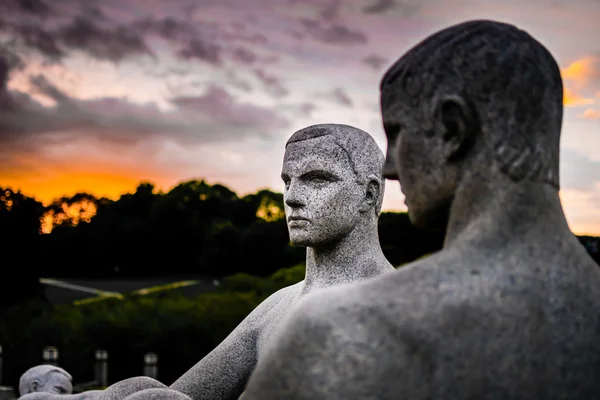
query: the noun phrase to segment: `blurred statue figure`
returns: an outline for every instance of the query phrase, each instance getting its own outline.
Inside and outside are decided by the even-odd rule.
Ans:
[[[33,367],[28,370],[20,377],[19,386],[19,400],[97,400],[104,391],[98,390],[93,390],[73,395],[72,376],[62,368],[56,366],[43,364]]]
[[[43,364],[28,369],[20,378],[19,385],[19,394],[23,396],[30,393],[39,392],[59,394],[71,394],[73,390],[72,381],[72,376],[63,369],[57,366]]]

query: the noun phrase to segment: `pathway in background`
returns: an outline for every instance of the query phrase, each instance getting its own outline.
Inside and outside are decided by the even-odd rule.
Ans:
[[[113,297],[122,298],[126,293],[144,295],[160,291],[178,289],[187,297],[194,297],[200,294],[214,290],[218,282],[207,279],[185,279],[175,276],[162,278],[129,280],[89,280],[40,278],[40,282],[45,286],[46,297],[53,305],[70,303],[81,304]]]

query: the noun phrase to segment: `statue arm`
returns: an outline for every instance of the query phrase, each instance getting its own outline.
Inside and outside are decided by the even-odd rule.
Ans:
[[[256,364],[258,355],[257,342],[260,328],[257,324],[263,319],[266,313],[284,297],[288,287],[273,294],[265,300],[242,321],[224,341],[177,380],[169,387],[190,396],[193,400],[206,399],[238,399],[242,393],[249,377]]]
[[[237,399],[242,392],[245,384],[256,362],[256,337],[247,317],[237,328],[212,351],[197,363],[169,387],[185,394],[196,400],[203,399]]]

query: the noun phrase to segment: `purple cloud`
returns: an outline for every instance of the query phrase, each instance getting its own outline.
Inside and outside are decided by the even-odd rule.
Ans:
[[[234,98],[223,88],[212,84],[202,96],[182,96],[171,99],[171,103],[177,106],[178,110],[185,114],[195,114],[199,113],[210,118],[217,124],[223,123],[224,127],[229,126],[234,126],[240,128],[252,128],[267,129],[285,125],[286,121],[281,118],[271,110],[250,104],[237,103]]]
[[[369,14],[383,14],[389,11],[394,9],[398,9],[407,17],[412,15],[418,11],[419,7],[418,3],[411,0],[375,0],[370,4],[363,8],[363,12]]]
[[[238,47],[233,50],[232,54],[234,61],[236,61],[245,64],[252,64],[256,62],[258,57],[257,57],[256,53],[249,49],[244,48],[240,47]]]
[[[383,13],[395,7],[395,1],[393,0],[375,0],[373,3],[363,8],[364,13],[370,13],[374,14],[379,13]]]
[[[365,64],[378,71],[386,64],[389,62],[384,58],[380,56],[373,54],[366,57],[362,60]]]
[[[312,103],[303,103],[298,106],[298,109],[301,115],[305,117],[309,117],[312,115],[313,111],[317,109],[317,107]]]
[[[4,150],[26,143],[34,147],[59,137],[63,139],[93,137],[102,141],[133,144],[146,141],[153,137],[167,138],[179,143],[205,143],[244,139],[251,136],[268,138],[287,126],[288,121],[272,109],[239,101],[222,87],[211,85],[202,95],[170,98],[171,109],[161,109],[154,103],[139,104],[122,98],[107,97],[83,100],[72,97],[61,90],[43,76],[30,77],[30,83],[36,92],[54,101],[55,105],[51,107],[44,106],[33,97],[21,92],[8,90],[6,84],[11,69],[5,58],[0,58],[0,141]]]
[[[265,90],[274,97],[279,98],[286,96],[288,93],[288,91],[277,77],[270,75],[261,69],[255,69],[253,72],[258,79],[262,83]]]
[[[17,3],[20,9],[28,13],[42,18],[45,17],[51,13],[51,10],[45,2],[41,0],[22,0],[18,1],[14,1],[14,3]]]
[[[336,88],[332,91],[331,95],[336,102],[341,105],[348,107],[352,107],[353,103],[349,96],[340,88]]]
[[[347,45],[366,44],[368,41],[368,37],[363,33],[359,31],[351,29],[341,24],[329,24],[313,19],[304,18],[300,21],[307,31],[307,35],[318,41],[329,44],[340,45]]]
[[[213,43],[209,43],[201,39],[196,38],[192,40],[178,52],[179,56],[186,60],[190,60],[194,59],[206,61],[213,64],[220,64],[221,60],[220,55],[221,47]]]
[[[107,29],[96,25],[90,18],[84,17],[76,17],[72,23],[58,30],[57,35],[63,44],[71,48],[80,50],[88,53],[98,59],[117,62],[129,57],[143,55],[154,55],[140,34],[131,28],[124,26],[120,26],[114,29]]]

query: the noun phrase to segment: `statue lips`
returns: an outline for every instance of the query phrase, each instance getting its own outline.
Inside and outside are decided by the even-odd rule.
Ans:
[[[310,222],[308,218],[303,217],[299,216],[291,216],[287,218],[288,223],[288,226],[292,228],[295,227],[300,227],[305,225],[309,222]]]

